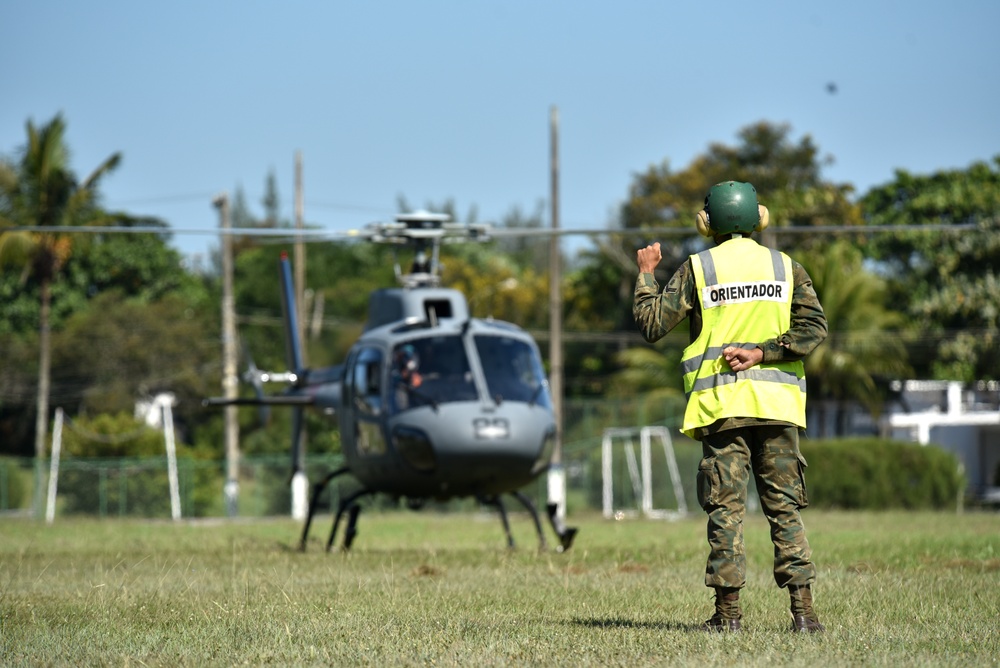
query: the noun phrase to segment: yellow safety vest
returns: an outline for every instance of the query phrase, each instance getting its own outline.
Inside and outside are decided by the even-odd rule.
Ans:
[[[707,426],[723,418],[750,417],[785,421],[805,428],[806,383],[802,362],[762,363],[742,372],[733,372],[722,356],[722,351],[729,346],[752,348],[787,331],[790,325],[793,284],[791,259],[783,253],[761,246],[749,238],[733,238],[711,249],[690,257],[703,317],[703,326],[699,337],[685,349],[681,362],[688,401],[681,430],[692,438],[698,428]]]

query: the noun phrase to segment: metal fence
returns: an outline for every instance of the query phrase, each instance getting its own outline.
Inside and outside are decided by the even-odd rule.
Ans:
[[[170,518],[172,514],[167,457],[80,458],[67,456],[60,461],[53,508],[33,508],[36,483],[48,489],[50,461],[43,461],[36,472],[33,458],[0,458],[0,513],[53,517],[92,516],[103,518]],[[242,517],[290,515],[292,505],[288,457],[263,457],[245,457],[241,460],[237,514]],[[177,458],[177,483],[181,518],[227,516],[224,492],[226,462],[221,460]],[[600,437],[564,445],[563,460],[567,491],[567,505],[570,512],[602,509],[602,446]],[[627,468],[628,458],[620,455],[614,459],[613,483],[615,507],[639,507],[641,500],[634,495],[633,472]],[[681,442],[674,446],[686,497],[691,504],[699,451],[693,444]],[[668,464],[654,448],[653,468],[660,481],[653,488],[657,507],[671,506],[675,493],[668,477]],[[318,455],[307,458],[307,476],[314,482],[343,463],[340,455]],[[351,493],[350,480],[338,485],[330,485],[319,498],[318,512],[333,512],[342,494]],[[547,481],[544,475],[522,491],[541,509],[546,505]],[[475,499],[461,499],[435,506],[440,510],[466,510],[477,506]],[[393,507],[392,499],[376,497],[369,502],[376,507]]]
[[[16,457],[0,458],[0,513],[59,517],[72,516],[171,518],[172,514],[170,480],[167,457],[82,458],[62,456],[59,462],[53,508],[42,508],[46,501],[51,461]],[[654,411],[638,402],[573,401],[564,406],[566,430],[561,456],[566,479],[568,511],[601,510],[603,484],[601,455],[603,435],[605,428],[657,424],[669,426],[676,433],[678,414],[674,406],[657,406]],[[242,517],[281,516],[291,513],[290,463],[287,455],[241,457],[237,514]],[[222,517],[228,514],[224,493],[226,462],[220,459],[203,459],[179,456],[176,461],[176,488],[181,517]],[[674,449],[690,505],[700,448],[680,437]],[[639,505],[625,467],[627,458],[617,457],[614,473],[615,506]],[[329,471],[344,464],[341,454],[313,454],[307,457],[306,472],[310,481],[318,481]],[[341,494],[350,492],[342,485],[330,485],[319,499],[319,513],[335,509]],[[547,481],[544,475],[522,491],[543,509],[547,498]],[[675,492],[670,484],[658,484],[654,490],[658,507],[673,503]],[[472,508],[477,501],[471,499],[439,504],[443,510]],[[654,467],[662,477],[667,477],[667,462],[654,461]],[[375,497],[370,503],[387,507],[393,500]]]

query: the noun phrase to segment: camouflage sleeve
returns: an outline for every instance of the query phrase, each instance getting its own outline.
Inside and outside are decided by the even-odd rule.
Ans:
[[[695,280],[688,259],[675,273],[661,293],[659,286],[652,273],[640,273],[637,279],[634,295],[633,315],[639,330],[647,342],[655,342],[664,336],[687,317],[695,306],[696,294]]]
[[[763,362],[795,361],[803,358],[810,353],[826,338],[828,331],[827,321],[810,277],[802,265],[793,260],[793,278],[794,284],[791,311],[791,321],[789,329],[778,337],[767,341],[759,346],[763,351]]]

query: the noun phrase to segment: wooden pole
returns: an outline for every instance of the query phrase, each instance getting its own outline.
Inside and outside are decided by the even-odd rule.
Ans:
[[[304,227],[303,174],[301,150],[295,153],[295,225],[297,232],[293,255],[294,262],[297,321],[295,325],[298,331],[298,339],[301,343],[301,360],[303,367],[308,366],[306,324],[308,307],[305,298],[305,283],[306,265],[305,246],[301,232]],[[291,479],[291,515],[293,519],[304,520],[307,514],[308,481],[305,472],[305,461],[307,442],[307,435],[304,415],[298,433],[296,472]]]
[[[556,425],[555,442],[548,475],[548,502],[555,505],[558,518],[562,521],[565,517],[565,503],[566,495],[565,474],[562,461],[563,415],[563,361],[562,336],[561,260],[559,234],[559,167],[558,134],[559,119],[557,106],[550,109],[550,183],[551,225],[553,232],[550,238],[550,338],[549,342],[550,388]]]
[[[213,202],[220,212],[221,245],[223,284],[222,304],[223,374],[222,383],[225,399],[236,399],[238,394],[237,355],[233,277],[233,250],[228,194],[221,194]],[[235,517],[238,513],[239,477],[239,429],[237,407],[229,404],[225,409],[225,447],[227,466],[227,472],[224,490],[224,498],[228,517]]]

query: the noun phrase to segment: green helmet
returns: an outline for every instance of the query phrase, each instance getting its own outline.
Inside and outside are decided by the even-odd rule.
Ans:
[[[713,234],[722,235],[737,233],[749,235],[757,229],[760,219],[756,190],[752,184],[732,181],[727,181],[712,186],[705,199],[705,210],[708,215],[709,226]]]

